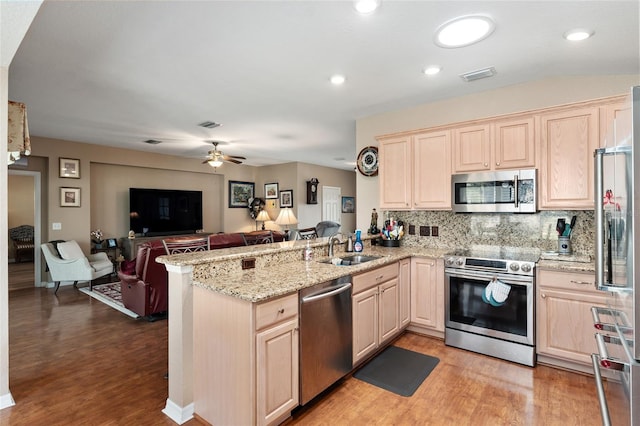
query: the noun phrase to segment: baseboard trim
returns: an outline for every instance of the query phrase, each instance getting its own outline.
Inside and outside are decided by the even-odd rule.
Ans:
[[[0,410],[6,408],[10,407],[15,405],[15,402],[11,394],[12,393],[9,393],[4,395],[0,395]]]
[[[194,403],[189,404],[185,407],[181,407],[176,404],[167,397],[166,405],[162,412],[172,420],[180,425],[183,424],[194,417]]]

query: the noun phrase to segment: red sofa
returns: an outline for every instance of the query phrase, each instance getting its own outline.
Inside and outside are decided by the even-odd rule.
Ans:
[[[168,306],[168,276],[164,265],[156,262],[158,256],[167,255],[161,239],[154,240],[139,245],[136,257],[132,260],[122,262],[118,275],[121,285],[122,302],[126,308],[144,317],[152,317],[156,315],[166,313]],[[209,235],[210,250],[234,247],[245,246],[245,240],[242,233],[221,233]],[[283,241],[285,235],[274,231],[273,236],[274,242]]]

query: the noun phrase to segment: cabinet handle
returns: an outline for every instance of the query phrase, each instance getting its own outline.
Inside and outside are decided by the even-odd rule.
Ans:
[[[496,166],[500,166],[500,162],[496,162]]]
[[[542,293],[541,294],[541,298],[544,299],[546,298],[546,294]]]
[[[277,312],[279,313],[277,314],[282,314],[286,311],[285,310],[284,308],[280,308]]]
[[[381,280],[384,276],[385,275],[381,275],[379,276],[378,276],[374,279],[377,281]]]
[[[488,167],[488,163],[485,162],[484,165],[484,167]]]
[[[570,280],[571,283],[582,285],[593,285],[593,283],[585,281],[582,281]]]

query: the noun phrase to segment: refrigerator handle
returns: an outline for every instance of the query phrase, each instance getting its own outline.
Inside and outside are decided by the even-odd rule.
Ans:
[[[605,273],[604,266],[604,234],[605,230],[604,223],[604,212],[602,203],[604,198],[603,167],[603,161],[604,149],[596,149],[594,155],[594,168],[595,184],[594,199],[596,233],[595,246],[595,288],[599,290],[606,285],[604,277]]]

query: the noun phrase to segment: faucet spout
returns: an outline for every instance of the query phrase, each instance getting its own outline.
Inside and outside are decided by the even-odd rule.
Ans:
[[[329,243],[328,255],[330,258],[334,256],[334,243],[336,242],[339,244],[341,244],[340,238],[336,235],[335,235],[331,237],[330,236]]]

